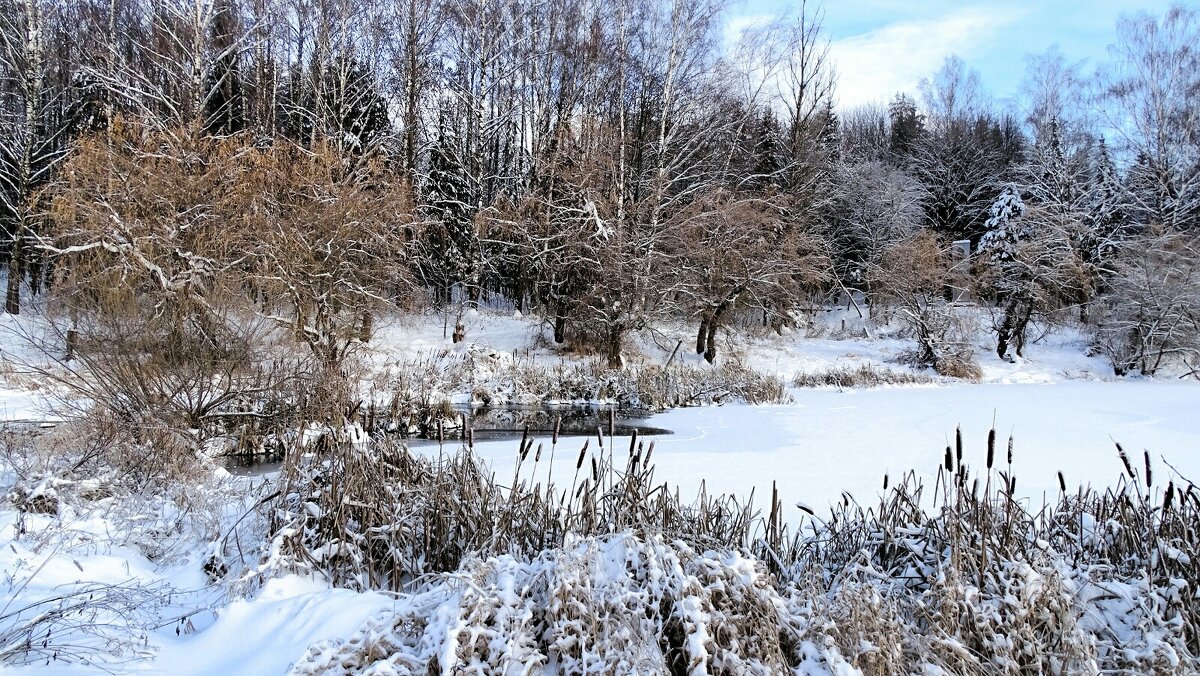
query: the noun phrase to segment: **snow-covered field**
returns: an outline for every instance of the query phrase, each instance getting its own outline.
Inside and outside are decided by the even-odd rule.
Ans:
[[[678,409],[655,415],[648,424],[673,430],[673,435],[653,437],[657,480],[679,485],[683,494],[695,493],[703,481],[709,493],[755,494],[759,504],[775,483],[793,524],[803,520],[796,503],[804,503],[820,514],[847,491],[864,504],[876,500],[884,474],[916,470],[920,476],[932,476],[961,426],[967,464],[983,466],[986,433],[994,426],[1002,443],[1014,436],[1017,495],[1035,505],[1058,492],[1057,472],[1063,471],[1070,489],[1085,483],[1103,487],[1118,478],[1121,468],[1113,442],[1136,454],[1149,450],[1162,482],[1173,475],[1166,462],[1191,481],[1200,475],[1200,383],[1179,381],[1111,380],[1102,361],[1083,355],[1081,338],[1067,331],[1030,346],[1027,360],[1011,365],[982,352],[984,384],[948,383],[863,390],[791,389],[791,404],[754,407],[739,405]],[[161,625],[141,638],[142,650],[154,657],[114,665],[136,673],[193,674],[283,674],[314,642],[347,637],[379,612],[428,613],[429,598],[336,590],[319,581],[292,576],[270,580],[249,598],[239,598],[224,586],[209,586],[201,572],[203,538],[188,536],[186,510],[147,516],[146,538],[177,544],[166,555],[142,541],[114,542],[105,535],[130,521],[126,508],[100,500],[87,513],[68,510],[56,517],[28,515],[27,534],[17,535],[17,512],[6,506],[0,513],[0,568],[8,588],[7,612],[78,583],[168,585],[171,601],[145,609]],[[469,316],[468,343],[456,346],[443,336],[440,318],[395,320],[371,344],[369,360],[380,370],[433,352],[485,349],[551,364],[566,359],[540,338],[545,328],[530,320],[482,313]],[[899,339],[851,340],[793,335],[781,339],[750,335],[731,341],[723,355],[788,379],[798,371],[866,363],[901,368],[888,361],[905,345]],[[225,522],[210,526],[209,536],[223,531],[260,493],[252,479],[226,476],[217,480],[231,502]],[[12,388],[0,390],[0,415],[9,420],[37,420],[41,410],[33,392]],[[516,441],[477,443],[476,449],[504,480],[515,466]],[[638,342],[647,361],[659,360],[689,334],[686,326]],[[92,673],[98,668],[49,661],[16,669],[18,673]],[[39,540],[34,534],[61,528],[76,534],[63,544]],[[558,452],[573,458],[582,439],[559,441]],[[629,439],[619,437],[613,446],[624,454]],[[572,462],[559,462],[556,472],[573,470]]]

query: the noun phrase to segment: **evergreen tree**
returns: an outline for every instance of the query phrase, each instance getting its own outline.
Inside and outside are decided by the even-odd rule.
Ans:
[[[1028,187],[1031,195],[1040,204],[1058,213],[1065,213],[1074,211],[1078,205],[1082,192],[1078,173],[1070,167],[1064,149],[1060,126],[1057,117],[1052,117],[1047,126],[1047,131],[1035,149],[1031,180]]]
[[[906,94],[900,93],[892,101],[889,106],[890,129],[889,138],[889,147],[891,152],[898,157],[904,158],[910,156],[914,151],[916,142],[925,133],[925,123],[924,116],[920,114],[913,99]]]
[[[820,115],[821,127],[817,139],[819,147],[827,162],[831,167],[840,164],[842,159],[841,149],[842,143],[841,131],[839,118],[834,110],[832,100],[827,100]]]
[[[1021,220],[1026,211],[1026,207],[1016,187],[1008,184],[989,209],[990,216],[985,225],[986,230],[978,245],[978,251],[985,256],[988,262],[994,264],[1012,260],[1015,256],[1017,244],[1026,234],[1026,229]]]
[[[345,139],[349,150],[360,153],[375,145],[389,130],[390,122],[387,112],[387,105],[380,92],[374,76],[362,63],[352,59],[344,67],[344,72],[339,75],[340,83],[330,83],[328,96],[331,106],[329,125],[336,138]]]
[[[1129,201],[1126,188],[1117,174],[1117,170],[1103,137],[1098,144],[1092,179],[1089,186],[1085,222],[1089,239],[1083,252],[1086,261],[1092,265],[1103,266],[1132,234],[1133,229]]]
[[[426,243],[429,249],[427,258],[432,269],[427,271],[427,276],[437,287],[444,300],[449,300],[451,287],[456,284],[468,284],[473,297],[478,293],[478,241],[474,227],[474,216],[477,210],[475,193],[457,149],[456,139],[452,129],[443,120],[431,150],[425,193],[426,210],[435,225]]]
[[[242,82],[239,60],[241,56],[236,37],[236,22],[235,9],[229,0],[223,0],[216,12],[211,29],[212,48],[215,61],[209,73],[204,104],[204,128],[207,134],[226,135],[236,133],[244,128],[244,112]]]
[[[762,190],[770,188],[778,189],[784,164],[780,147],[781,127],[778,118],[770,107],[765,107],[757,129],[757,135],[754,146],[754,164],[750,183],[751,187]]]

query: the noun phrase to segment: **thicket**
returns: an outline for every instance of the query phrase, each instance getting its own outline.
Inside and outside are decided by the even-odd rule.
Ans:
[[[430,458],[348,428],[328,431],[285,469],[279,500],[268,509],[273,538],[259,576],[295,571],[324,575],[340,586],[404,591],[404,601],[347,640],[313,646],[295,673],[366,673],[463,668],[497,671],[554,665],[565,673],[622,673],[636,669],[674,673],[910,673],[915,669],[957,674],[1154,672],[1185,674],[1197,669],[1200,634],[1195,598],[1200,494],[1178,475],[1155,476],[1150,457],[1133,458],[1116,448],[1126,473],[1109,489],[1065,490],[1042,504],[1017,498],[1012,444],[998,448],[993,430],[978,470],[965,459],[960,435],[930,484],[911,473],[884,480],[880,502],[867,505],[848,496],[828,515],[798,514],[773,492],[765,505],[702,493],[692,502],[654,478],[652,445],[631,437],[627,446],[601,434],[577,449],[558,440],[523,439],[512,479],[489,474],[466,447]]]

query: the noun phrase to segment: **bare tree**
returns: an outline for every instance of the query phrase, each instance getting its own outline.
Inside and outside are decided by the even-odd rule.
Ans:
[[[1114,129],[1122,142],[1122,150],[1135,161],[1131,168],[1132,195],[1142,221],[1176,230],[1193,227],[1200,212],[1200,88],[1200,56],[1194,48],[1200,37],[1200,22],[1195,11],[1174,5],[1160,21],[1145,14],[1124,18],[1118,24],[1118,42],[1112,49],[1113,62],[1101,75],[1101,102],[1108,126]]]
[[[30,242],[37,237],[40,219],[39,208],[34,200],[36,191],[48,181],[55,166],[63,157],[68,127],[52,116],[60,104],[61,88],[51,87],[52,51],[55,47],[51,42],[59,4],[37,0],[0,4],[0,79],[6,100],[0,101],[0,220],[7,238],[7,286],[5,312],[19,314],[21,307],[21,286],[30,258]]]
[[[1095,338],[1099,350],[1108,357],[1117,376],[1136,371],[1151,376],[1166,364],[1183,365],[1194,374],[1200,363],[1200,251],[1194,234],[1171,232],[1160,227],[1139,240],[1124,247],[1113,262],[1109,292],[1099,298]]]

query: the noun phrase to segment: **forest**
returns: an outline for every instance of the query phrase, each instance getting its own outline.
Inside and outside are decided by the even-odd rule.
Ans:
[[[1001,308],[994,322],[998,355],[1021,354],[1029,322],[1073,316],[1087,324],[1116,373],[1154,373],[1164,359],[1198,364],[1196,221],[1200,204],[1200,145],[1195,12],[1179,6],[1162,17],[1122,18],[1109,61],[1088,72],[1056,50],[1029,58],[1020,102],[996,102],[964,61],[952,56],[914,92],[878,92],[881,103],[842,109],[821,9],[803,3],[796,14],[725,36],[723,3],[706,1],[356,2],[331,0],[5,2],[0,57],[0,204],[9,314],[45,298],[75,338],[118,320],[153,327],[160,338],[220,343],[232,312],[288,324],[327,366],[370,332],[373,312],[504,299],[552,324],[555,341],[594,350],[619,367],[628,334],[670,317],[695,324],[695,351],[715,360],[718,333],[733,314],[760,314],[763,325],[780,329],[805,309],[849,299],[867,312],[908,322],[917,341],[913,361],[951,373],[962,358],[955,338],[953,301],[969,297]]]

